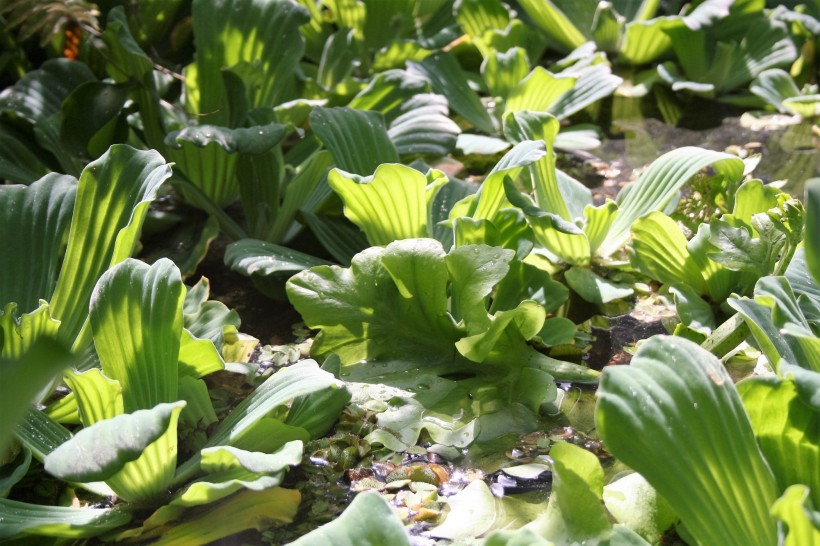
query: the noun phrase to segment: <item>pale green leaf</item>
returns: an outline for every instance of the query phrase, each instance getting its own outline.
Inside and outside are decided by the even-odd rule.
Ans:
[[[641,346],[628,367],[610,367],[604,373],[598,393],[596,423],[602,438],[612,453],[627,465],[643,475],[680,517],[688,532],[699,544],[731,543],[770,545],[776,543],[776,525],[767,512],[779,494],[774,477],[757,445],[750,422],[731,379],[721,363],[708,352],[686,339],[658,335]]]
[[[687,241],[674,220],[661,212],[656,211],[636,220],[631,227],[632,239],[630,245],[630,258],[634,268],[653,279],[666,284],[682,283],[701,295],[706,294],[707,288],[700,268],[688,251]]]
[[[509,262],[513,259],[514,253],[510,250],[503,250],[482,245],[465,245],[454,249],[446,256],[445,261],[452,281],[451,294],[451,315],[458,321],[463,320],[473,333],[488,327],[490,319],[487,314],[487,299],[495,286],[503,280],[510,270]]]
[[[788,529],[783,546],[820,546],[820,526],[818,522],[819,513],[815,510],[813,504],[810,499],[809,488],[803,485],[793,485],[786,489],[782,496],[773,504],[771,514],[785,524]]]
[[[620,77],[613,75],[609,66],[599,64],[583,68],[577,74],[577,79],[569,90],[545,109],[561,121],[582,110],[588,106],[612,94],[624,80]]]
[[[671,48],[671,40],[665,30],[674,26],[684,24],[682,20],[676,17],[660,17],[645,21],[635,21],[625,24],[624,33],[618,58],[618,62],[635,66],[645,65],[657,59],[667,53]]]
[[[649,483],[639,473],[632,473],[604,486],[603,493],[603,500],[607,509],[618,521],[650,542],[655,544],[664,532],[675,523],[677,517],[663,498],[659,496]]]
[[[576,83],[578,77],[574,75],[562,74],[553,74],[542,67],[535,67],[515,88],[510,91],[505,107],[505,112],[514,112],[527,111],[539,112],[552,111],[552,107],[558,103],[559,99],[571,90]]]
[[[389,123],[388,135],[400,155],[426,155],[445,156],[455,148],[457,138],[461,131],[457,124],[448,117],[449,111],[447,100],[445,96],[428,93],[422,93],[414,96],[401,105],[398,116]]]
[[[290,546],[324,546],[331,543],[335,546],[354,546],[373,545],[410,546],[410,541],[401,521],[394,513],[381,495],[375,492],[366,492],[358,494],[345,511],[333,521],[292,542]]]
[[[653,211],[661,210],[685,183],[710,164],[716,173],[725,177],[731,183],[741,178],[744,168],[743,161],[735,156],[719,152],[715,152],[695,147],[682,147],[665,154],[653,162],[647,170],[643,172],[637,182],[623,199],[619,199],[620,212],[612,225],[606,238],[597,251],[600,256],[609,256],[623,245],[629,237],[629,230],[636,219]]]
[[[738,383],[738,390],[751,420],[759,444],[777,480],[781,491],[797,483],[808,486],[813,504],[820,502],[820,475],[817,470],[820,466],[820,412],[804,403],[799,397],[795,381],[771,377],[752,377]],[[814,377],[820,377],[815,371]]]
[[[443,523],[433,528],[429,532],[430,536],[456,541],[478,537],[491,530],[497,517],[496,502],[494,497],[489,488],[483,480],[474,480],[459,492],[447,499],[450,510]]]
[[[167,404],[160,404],[151,409],[140,410],[101,421],[90,427],[84,428],[73,437],[46,456],[44,463],[46,471],[59,478],[71,481],[83,482],[107,479],[123,468],[125,464],[139,458],[148,446],[165,434],[168,429],[175,427],[179,413],[184,407],[184,401]]]
[[[601,501],[604,482],[604,474],[599,461],[595,455],[579,447],[566,442],[559,442],[552,447],[549,454],[553,461],[553,480],[552,491],[547,509],[542,516],[528,526],[542,536],[559,544],[573,544],[605,538],[611,528]]]
[[[805,261],[808,270],[814,278],[816,283],[820,285],[820,180],[813,179],[806,182],[806,191],[805,200],[806,206],[805,253]]]
[[[271,412],[274,408],[284,405],[298,397],[334,386],[341,388],[343,384],[338,381],[330,374],[320,369],[314,361],[303,361],[279,371],[271,376],[240,403],[215,429],[203,447],[232,446],[247,431]],[[182,483],[198,471],[200,458],[198,454],[181,465],[174,480],[176,484]]]
[[[574,6],[566,2],[558,2],[539,0],[520,0],[520,5],[538,27],[556,41],[561,48],[566,51],[572,51],[589,40],[588,32],[590,27],[579,27],[580,19],[587,15],[586,21],[591,23],[594,6],[590,6],[594,2],[582,2],[580,6]],[[575,7],[582,9],[572,9]]]
[[[210,509],[191,517],[163,532],[153,543],[164,546],[184,546],[192,544],[204,544],[237,534],[248,529],[255,529],[261,532],[276,524],[289,523],[294,521],[301,497],[298,491],[275,487],[259,491],[241,491]]]
[[[483,61],[481,67],[481,74],[490,92],[494,96],[506,99],[510,93],[529,73],[529,61],[525,50],[519,47],[514,47],[505,52],[492,51]]]

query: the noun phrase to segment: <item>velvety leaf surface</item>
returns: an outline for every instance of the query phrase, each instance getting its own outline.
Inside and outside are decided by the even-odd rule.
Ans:
[[[59,338],[65,342],[73,344],[80,333],[86,320],[91,293],[99,277],[105,270],[128,257],[134,250],[148,206],[156,196],[160,186],[171,174],[171,170],[160,155],[153,151],[138,151],[126,145],[115,145],[99,159],[91,163],[84,169],[80,179],[66,253],[54,293],[50,301],[55,318],[61,321]]]
[[[610,255],[623,245],[628,238],[630,228],[636,219],[655,210],[661,210],[679,189],[702,169],[710,164],[718,174],[733,182],[742,176],[744,167],[742,160],[731,155],[695,147],[682,147],[667,153],[655,160],[641,176],[624,198],[619,200],[620,213],[613,223],[607,236],[597,251],[599,256]]]
[[[62,256],[63,244],[70,222],[77,190],[77,182],[72,176],[49,174],[28,186],[16,185],[0,185],[0,232],[15,235],[0,238],[0,254],[7,257],[3,264],[3,273],[0,277],[0,307],[15,301],[21,314],[34,310],[40,299],[49,300],[54,290]]]
[[[691,341],[658,335],[642,345],[628,367],[610,367],[603,374],[595,420],[602,438],[613,454],[626,464],[642,474],[680,517],[687,530],[699,543],[712,544],[730,541],[735,543],[769,545],[776,542],[776,526],[767,512],[779,494],[774,477],[757,445],[750,422],[730,377],[716,358]]]
[[[383,163],[399,163],[398,153],[388,134],[382,115],[377,112],[356,110],[349,108],[315,108],[310,115],[310,126],[324,145],[330,151],[337,166],[344,171],[368,177]]]
[[[343,514],[331,522],[291,543],[291,546],[324,546],[331,543],[340,546],[376,546],[389,544],[393,546],[409,546],[410,542],[403,525],[382,497],[377,492],[366,492],[358,494]]]
[[[140,457],[145,449],[163,435],[170,427],[174,426],[184,403],[161,404],[151,409],[141,410],[102,421],[83,429],[72,438],[58,447],[45,458],[44,465],[47,471],[56,477],[70,481],[82,482],[86,481],[105,480],[123,468],[125,464]]]
[[[182,313],[184,290],[177,268],[168,259],[163,259],[150,266],[133,259],[128,259],[103,274],[91,299],[90,318],[96,349],[100,357],[103,372],[110,378],[119,381],[122,387],[125,412],[150,408],[160,403],[168,403],[178,399],[178,364],[183,317]]]

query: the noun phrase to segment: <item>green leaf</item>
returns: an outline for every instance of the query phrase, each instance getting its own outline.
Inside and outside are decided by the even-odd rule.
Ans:
[[[401,113],[402,106],[415,96],[419,94],[425,94],[430,92],[430,85],[426,79],[409,71],[392,69],[375,75],[369,82],[367,86],[363,89],[348,103],[348,107],[357,110],[364,110],[382,113],[387,124],[392,123]]]
[[[378,167],[372,177],[362,178],[335,170],[329,172],[328,183],[341,197],[345,205],[345,216],[364,231],[370,244],[375,246],[386,245],[396,240],[428,236],[428,228],[429,202],[434,198],[438,188],[447,183],[447,177],[441,171],[431,170],[426,176],[418,171],[407,166],[395,164],[383,164]]]
[[[463,117],[483,133],[494,133],[494,122],[482,104],[479,97],[469,86],[467,79],[455,58],[446,52],[437,52],[418,62],[408,62],[409,66],[429,80],[433,91],[448,98],[450,108]]]
[[[399,156],[388,135],[382,115],[377,112],[356,110],[349,108],[315,108],[310,115],[310,125],[324,145],[330,151],[337,166],[344,171],[365,176],[372,174],[378,166],[384,163],[399,163]]]
[[[770,545],[776,543],[776,526],[767,511],[779,494],[774,477],[757,445],[751,425],[730,377],[716,358],[692,342],[679,338],[656,336],[641,346],[628,367],[611,367],[605,370],[598,393],[596,421],[601,437],[613,454],[630,467],[641,473],[680,517],[688,532],[699,544],[731,543]]]
[[[558,102],[561,97],[571,90],[576,83],[578,76],[566,74],[554,74],[541,67],[536,67],[514,88],[510,91],[505,107],[505,112],[519,112],[524,111],[543,112],[547,111]]]
[[[7,455],[4,459],[3,463],[0,467],[0,498],[5,498],[9,496],[11,489],[25,477],[30,467],[32,459],[32,455],[31,450],[24,448],[20,449],[16,455],[6,448],[3,441],[0,446]]]
[[[177,269],[170,260],[163,259],[150,266],[131,258],[108,270],[101,278],[90,303],[90,319],[96,349],[105,375],[120,382],[123,392],[124,410],[129,413],[139,409],[147,409],[162,403],[172,402],[178,399],[178,364],[182,326],[183,286]]]
[[[301,497],[298,491],[275,487],[261,491],[240,491],[212,508],[196,515],[164,531],[159,537],[155,537],[154,544],[166,546],[182,546],[187,544],[208,543],[237,534],[250,528],[262,532],[277,523],[291,523],[296,515]]]
[[[584,267],[574,266],[565,272],[565,279],[569,287],[577,293],[585,300],[591,303],[599,304],[604,304],[619,299],[625,298],[630,296],[634,293],[633,289],[621,284],[613,282],[595,273],[591,269]]]
[[[490,92],[494,96],[506,99],[510,93],[529,73],[529,62],[525,50],[519,47],[515,47],[505,52],[492,51],[483,61],[481,67],[481,74]]]
[[[344,385],[330,374],[320,369],[314,361],[303,361],[279,371],[271,376],[248,396],[217,426],[203,448],[234,445],[243,434],[271,412],[275,408],[286,404],[296,398],[334,386],[341,389]],[[196,455],[179,467],[174,480],[175,484],[183,483],[199,470],[200,455]],[[277,441],[275,437],[267,440]]]
[[[772,515],[785,524],[788,530],[783,546],[820,546],[820,531],[818,524],[818,512],[813,509],[813,504],[810,500],[809,488],[802,485],[793,485],[786,489],[782,496],[776,501],[771,510]]]
[[[682,186],[704,168],[711,165],[715,172],[732,183],[742,177],[744,166],[743,161],[735,156],[694,147],[682,147],[667,153],[654,161],[647,170],[643,172],[636,183],[623,199],[619,199],[620,211],[604,241],[598,249],[597,254],[601,256],[610,256],[627,241],[630,229],[635,220],[644,215],[663,208]]]
[[[688,284],[680,283],[670,286],[669,291],[673,296],[677,312],[682,324],[694,330],[707,335],[717,326],[714,313],[711,306]]]
[[[258,275],[283,277],[283,283],[286,277],[303,270],[328,263],[324,260],[315,257],[289,248],[254,239],[243,239],[229,245],[226,249],[224,260],[226,265],[236,272],[246,276]]]
[[[545,156],[546,152],[546,147],[543,141],[526,140],[517,144],[503,156],[486,177],[478,191],[472,199],[468,212],[465,216],[469,216],[475,219],[486,219],[493,220],[506,203],[507,198],[505,194],[505,178],[516,179],[524,167],[531,165]],[[451,219],[456,211],[455,207],[451,213]]]
[[[130,521],[132,516],[129,512],[117,509],[77,508],[37,505],[6,499],[0,499],[0,518],[3,522],[0,532],[0,539],[16,539],[23,535],[33,535],[69,538],[78,538],[98,536],[125,525]]]
[[[188,290],[184,300],[183,307],[184,328],[195,338],[209,339],[220,352],[223,347],[223,332],[226,327],[239,328],[241,323],[238,313],[219,301],[208,299],[210,292],[210,284],[207,278],[203,277],[195,286]]]
[[[560,97],[557,101],[550,105],[546,110],[562,120],[582,110],[588,106],[612,94],[624,80],[620,77],[613,75],[609,66],[599,64],[584,68],[577,72],[577,79],[571,89]]]
[[[820,463],[820,411],[810,407],[799,398],[796,381],[771,377],[752,377],[738,383],[738,390],[751,420],[759,444],[777,480],[781,491],[797,483],[808,486],[812,503],[820,502],[820,476],[816,473]],[[814,372],[814,378],[820,377],[820,373]]]
[[[646,65],[664,55],[671,49],[671,40],[666,32],[667,29],[677,25],[683,24],[682,20],[676,17],[659,17],[646,21],[633,21],[625,25],[621,48],[618,57],[618,62],[635,66]]]
[[[209,125],[192,126],[168,134],[165,141],[169,158],[176,162],[181,173],[206,196],[218,206],[222,207],[235,200],[240,195],[240,183],[237,177],[237,168],[242,159],[264,155],[280,142],[286,133],[286,127],[279,124],[270,124],[262,126],[234,129]],[[269,178],[264,179],[265,184],[275,186],[277,181],[272,179],[274,174],[266,173]],[[193,200],[190,196],[186,195],[189,200]]]
[[[44,163],[44,159],[33,140],[18,129],[4,125],[0,125],[0,178],[19,184],[29,184],[47,174],[49,170]]]
[[[607,509],[618,521],[637,533],[651,543],[655,543],[661,535],[675,523],[677,517],[663,498],[659,496],[649,483],[639,473],[631,473],[608,484],[603,489],[603,499]]]
[[[57,376],[60,370],[73,364],[74,360],[64,348],[50,339],[44,337],[34,342],[28,350],[18,358],[11,360],[4,357],[0,359],[0,382],[3,386],[3,395],[0,399],[0,411],[4,417],[0,423],[0,453],[6,452],[15,426],[23,417],[38,393]]]
[[[50,301],[54,317],[61,321],[59,338],[67,343],[84,345],[84,339],[78,337],[86,321],[91,293],[98,279],[105,270],[128,257],[133,252],[149,204],[156,196],[160,186],[171,174],[170,166],[154,151],[138,151],[126,145],[114,145],[99,159],[89,164],[84,170],[80,178],[66,253],[54,293]]]
[[[604,538],[611,528],[601,500],[604,482],[604,473],[596,456],[581,448],[566,442],[560,442],[551,447],[550,456],[553,461],[553,486],[546,512],[529,526],[540,535],[559,544],[574,544]]]
[[[503,280],[510,270],[509,262],[513,259],[514,253],[510,250],[494,250],[488,262],[487,247],[483,245],[465,245],[454,249],[446,256],[445,260],[452,283],[451,294],[451,313],[453,318],[469,326],[473,333],[486,328],[490,322],[487,312],[487,299],[495,286]],[[516,305],[521,301],[517,298]]]
[[[224,110],[228,90],[224,87],[221,71],[225,68],[239,68],[247,95],[247,102],[250,107],[272,107],[283,101],[294,81],[297,66],[304,52],[304,40],[299,32],[299,26],[309,22],[310,16],[306,9],[294,2],[277,2],[260,3],[249,0],[237,2],[212,2],[208,0],[195,0],[192,5],[193,33],[197,52],[194,73],[186,76],[186,84],[189,98],[188,108],[204,116],[203,122],[224,125],[228,114]],[[244,40],[236,40],[236,36],[244,36]]]
[[[128,97],[128,85],[90,81],[79,86],[62,104],[63,121],[61,131],[65,145],[76,153],[98,158],[113,142],[126,140],[128,129],[124,119],[120,119],[120,112]]]
[[[584,28],[580,20],[585,14],[587,22],[592,20],[591,14],[594,13],[594,6],[590,6],[591,2],[576,3],[576,6],[569,2],[532,0],[520,0],[520,5],[538,27],[547,34],[565,51],[572,51],[589,40],[589,36],[584,33],[589,31],[589,27]]]
[[[770,105],[782,113],[789,113],[788,109],[784,107],[783,101],[787,99],[800,96],[800,91],[791,76],[785,71],[780,68],[765,70],[758,75],[754,82],[749,86],[749,90],[754,94],[760,97]]]
[[[815,282],[820,284],[820,180],[813,179],[806,182],[806,193],[805,197],[806,209],[805,248],[805,261],[808,270],[814,278]]]
[[[389,544],[393,546],[409,546],[410,542],[401,520],[396,516],[383,498],[377,492],[365,492],[357,495],[346,510],[338,518],[291,543],[291,546],[323,546],[331,543],[335,546],[359,546],[363,544]]]
[[[108,479],[123,468],[126,464],[139,458],[148,446],[156,441],[170,429],[174,429],[179,413],[184,407],[184,401],[166,404],[160,404],[151,409],[140,410],[101,421],[90,427],[84,428],[73,437],[46,456],[44,463],[46,471],[58,478],[70,481],[82,482]]]
[[[629,249],[630,261],[635,269],[655,280],[668,284],[682,283],[701,295],[707,294],[707,287],[698,263],[691,256],[687,247],[687,241],[674,220],[661,212],[656,211],[634,221],[631,229],[632,237]]]
[[[459,126],[448,117],[449,111],[447,98],[440,95],[425,93],[416,95],[403,103],[399,110],[399,115],[390,122],[388,134],[400,155],[426,155],[445,156],[454,150],[458,136],[461,132]]]
[[[81,62],[77,63],[65,58],[46,60],[39,69],[30,71],[12,86],[5,89],[0,95],[0,111],[10,111],[32,124],[43,121],[60,112],[63,101],[81,84],[95,80],[94,75],[87,65]]]
[[[3,273],[0,277],[0,306],[14,301],[22,313],[35,310],[40,299],[49,299],[53,292],[59,270],[65,238],[70,222],[77,190],[76,180],[69,176],[50,174],[28,186],[14,185],[0,185],[0,233],[14,233],[15,237],[3,237],[0,241],[0,254],[13,258],[4,260]]]
[[[348,389],[332,386],[325,389],[317,391],[298,397],[292,403],[286,421],[287,425],[304,429],[309,433],[312,439],[320,438],[334,426],[345,406],[350,402],[351,394]]]
[[[415,353],[441,355],[452,352],[452,345],[459,335],[446,313],[446,285],[447,273],[444,261],[444,252],[439,243],[425,239],[411,239],[391,243],[387,248],[373,247],[355,255],[349,270],[333,266],[320,266],[296,275],[287,282],[288,296],[309,327],[321,329],[313,345],[312,354],[319,356],[338,353],[344,364],[356,362],[366,357],[373,358],[406,350]]]
[[[470,482],[466,487],[454,495],[448,498],[449,513],[443,523],[429,530],[428,534],[433,537],[454,541],[468,539],[481,536],[492,528],[496,520],[496,501],[491,491],[483,480],[476,480]]]

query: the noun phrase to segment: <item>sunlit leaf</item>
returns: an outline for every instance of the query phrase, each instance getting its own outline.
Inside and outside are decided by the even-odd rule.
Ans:
[[[170,167],[155,151],[138,151],[126,145],[115,145],[99,159],[87,166],[80,178],[66,253],[54,293],[50,301],[53,314],[61,323],[59,338],[72,345],[80,333],[86,320],[91,293],[99,277],[106,269],[128,257],[133,252],[149,204],[156,196],[160,186],[171,174]]]
[[[798,395],[795,381],[770,377],[751,377],[739,383],[738,390],[751,420],[758,442],[782,490],[796,484],[805,484],[809,489],[813,503],[820,501],[820,476],[816,473],[820,463],[820,412],[804,403]],[[815,378],[820,377],[820,373],[814,372]]]
[[[345,216],[365,232],[371,245],[386,245],[395,240],[428,236],[428,202],[434,198],[438,188],[447,183],[447,177],[441,171],[431,170],[426,176],[412,168],[396,164],[383,164],[377,168],[372,177],[363,178],[349,175],[338,170],[331,171],[328,177],[328,183],[341,197],[345,205]]]
[[[160,438],[170,428],[175,427],[179,413],[185,405],[181,402],[169,404],[161,404],[151,409],[140,410],[101,421],[90,427],[84,428],[71,439],[61,445],[47,456],[44,463],[46,470],[53,475],[65,480],[81,482],[107,479],[124,467],[126,463],[136,460],[148,446]]]
[[[742,177],[744,166],[743,161],[735,156],[694,147],[682,147],[665,154],[653,162],[623,199],[619,199],[620,213],[614,221],[607,236],[596,253],[601,256],[608,256],[624,244],[628,238],[630,228],[636,219],[655,210],[661,210],[683,185],[704,168],[711,165],[716,173],[722,175],[729,181],[734,182]]]
[[[610,367],[604,373],[598,395],[596,422],[602,438],[612,453],[627,465],[641,473],[680,517],[688,532],[698,543],[709,544],[726,542],[767,545],[776,543],[776,526],[769,514],[769,508],[778,495],[775,479],[756,442],[750,422],[730,377],[716,358],[692,342],[679,338],[656,336],[641,346],[628,367]]]
[[[820,546],[820,529],[817,522],[819,513],[814,508],[809,496],[809,488],[802,485],[793,485],[786,489],[782,496],[773,504],[771,512],[773,516],[777,518],[786,525],[788,529],[783,546]]]
[[[382,497],[377,492],[365,492],[357,495],[346,510],[332,522],[325,525],[291,543],[291,546],[323,546],[331,543],[335,546],[358,546],[362,544],[389,544],[393,546],[409,546],[410,542],[401,520],[396,516]]]

